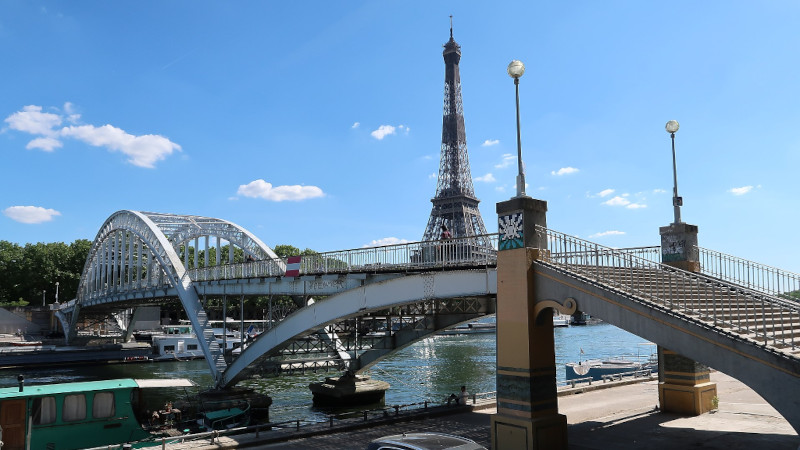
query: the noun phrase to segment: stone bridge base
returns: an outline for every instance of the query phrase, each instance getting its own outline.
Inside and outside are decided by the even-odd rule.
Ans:
[[[545,450],[550,449],[567,449],[567,423],[566,416],[562,414],[556,414],[532,419],[520,419],[495,415],[491,417],[491,440],[493,449]]]

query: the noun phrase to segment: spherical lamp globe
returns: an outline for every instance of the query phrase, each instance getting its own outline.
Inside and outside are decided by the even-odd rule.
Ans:
[[[675,120],[671,120],[666,123],[666,124],[665,128],[668,133],[672,134],[678,131],[679,127],[679,123]]]
[[[521,61],[517,60],[513,60],[508,66],[507,71],[510,77],[517,79],[523,75],[525,71],[525,66]]]

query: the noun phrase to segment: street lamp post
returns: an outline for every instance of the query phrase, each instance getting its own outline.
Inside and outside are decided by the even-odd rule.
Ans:
[[[59,286],[59,282],[56,282],[55,284],[56,288],[55,295],[55,303],[58,303],[58,298]]]
[[[683,203],[682,198],[678,196],[677,177],[675,143],[675,134],[679,128],[679,124],[676,120],[671,120],[666,123],[665,130],[670,133],[672,144],[673,179],[674,179],[673,195],[674,217],[674,223],[677,224],[681,223],[680,207]]]
[[[524,74],[525,68],[524,64],[518,60],[514,60],[507,66],[507,72],[514,80],[516,95],[516,112],[517,134],[518,160],[518,168],[519,172],[516,179],[517,185],[517,197],[522,197],[526,196],[525,189],[525,179],[524,168],[522,160],[521,149],[520,120],[519,97],[519,78]]]
[[[46,290],[43,290],[42,305],[44,308],[45,304],[46,294]]]

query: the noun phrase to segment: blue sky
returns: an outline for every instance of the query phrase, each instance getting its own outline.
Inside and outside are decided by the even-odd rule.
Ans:
[[[676,136],[679,193],[684,197],[683,220],[699,226],[702,246],[800,273],[797,238],[800,95],[798,63],[800,4],[794,1],[550,2],[312,2],[47,2],[7,0],[0,2],[0,150],[3,172],[0,182],[0,239],[21,243],[92,239],[105,219],[116,210],[127,209],[221,217],[249,229],[269,245],[286,244],[323,251],[359,247],[376,242],[415,241],[422,237],[435,191],[440,149],[444,74],[442,47],[449,37],[449,15],[453,14],[455,40],[462,46],[461,79],[471,169],[486,228],[496,232],[495,204],[515,195],[515,139],[514,86],[505,69],[511,59],[521,59],[528,67],[520,85],[523,155],[530,195],[549,202],[549,227],[614,247],[658,245],[658,228],[673,221],[670,139],[663,126],[671,118],[682,124]]]

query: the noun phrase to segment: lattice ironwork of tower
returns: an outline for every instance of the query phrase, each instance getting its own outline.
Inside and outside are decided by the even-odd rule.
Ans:
[[[487,233],[478,207],[480,200],[475,196],[469,162],[463,113],[459,65],[461,54],[461,47],[454,40],[451,24],[449,41],[444,45],[443,56],[445,63],[445,76],[441,155],[437,187],[435,196],[431,201],[433,205],[430,217],[423,237],[425,241],[440,239],[442,225],[446,225],[454,238],[486,235]],[[482,247],[490,247],[488,240],[480,238],[473,244]]]

